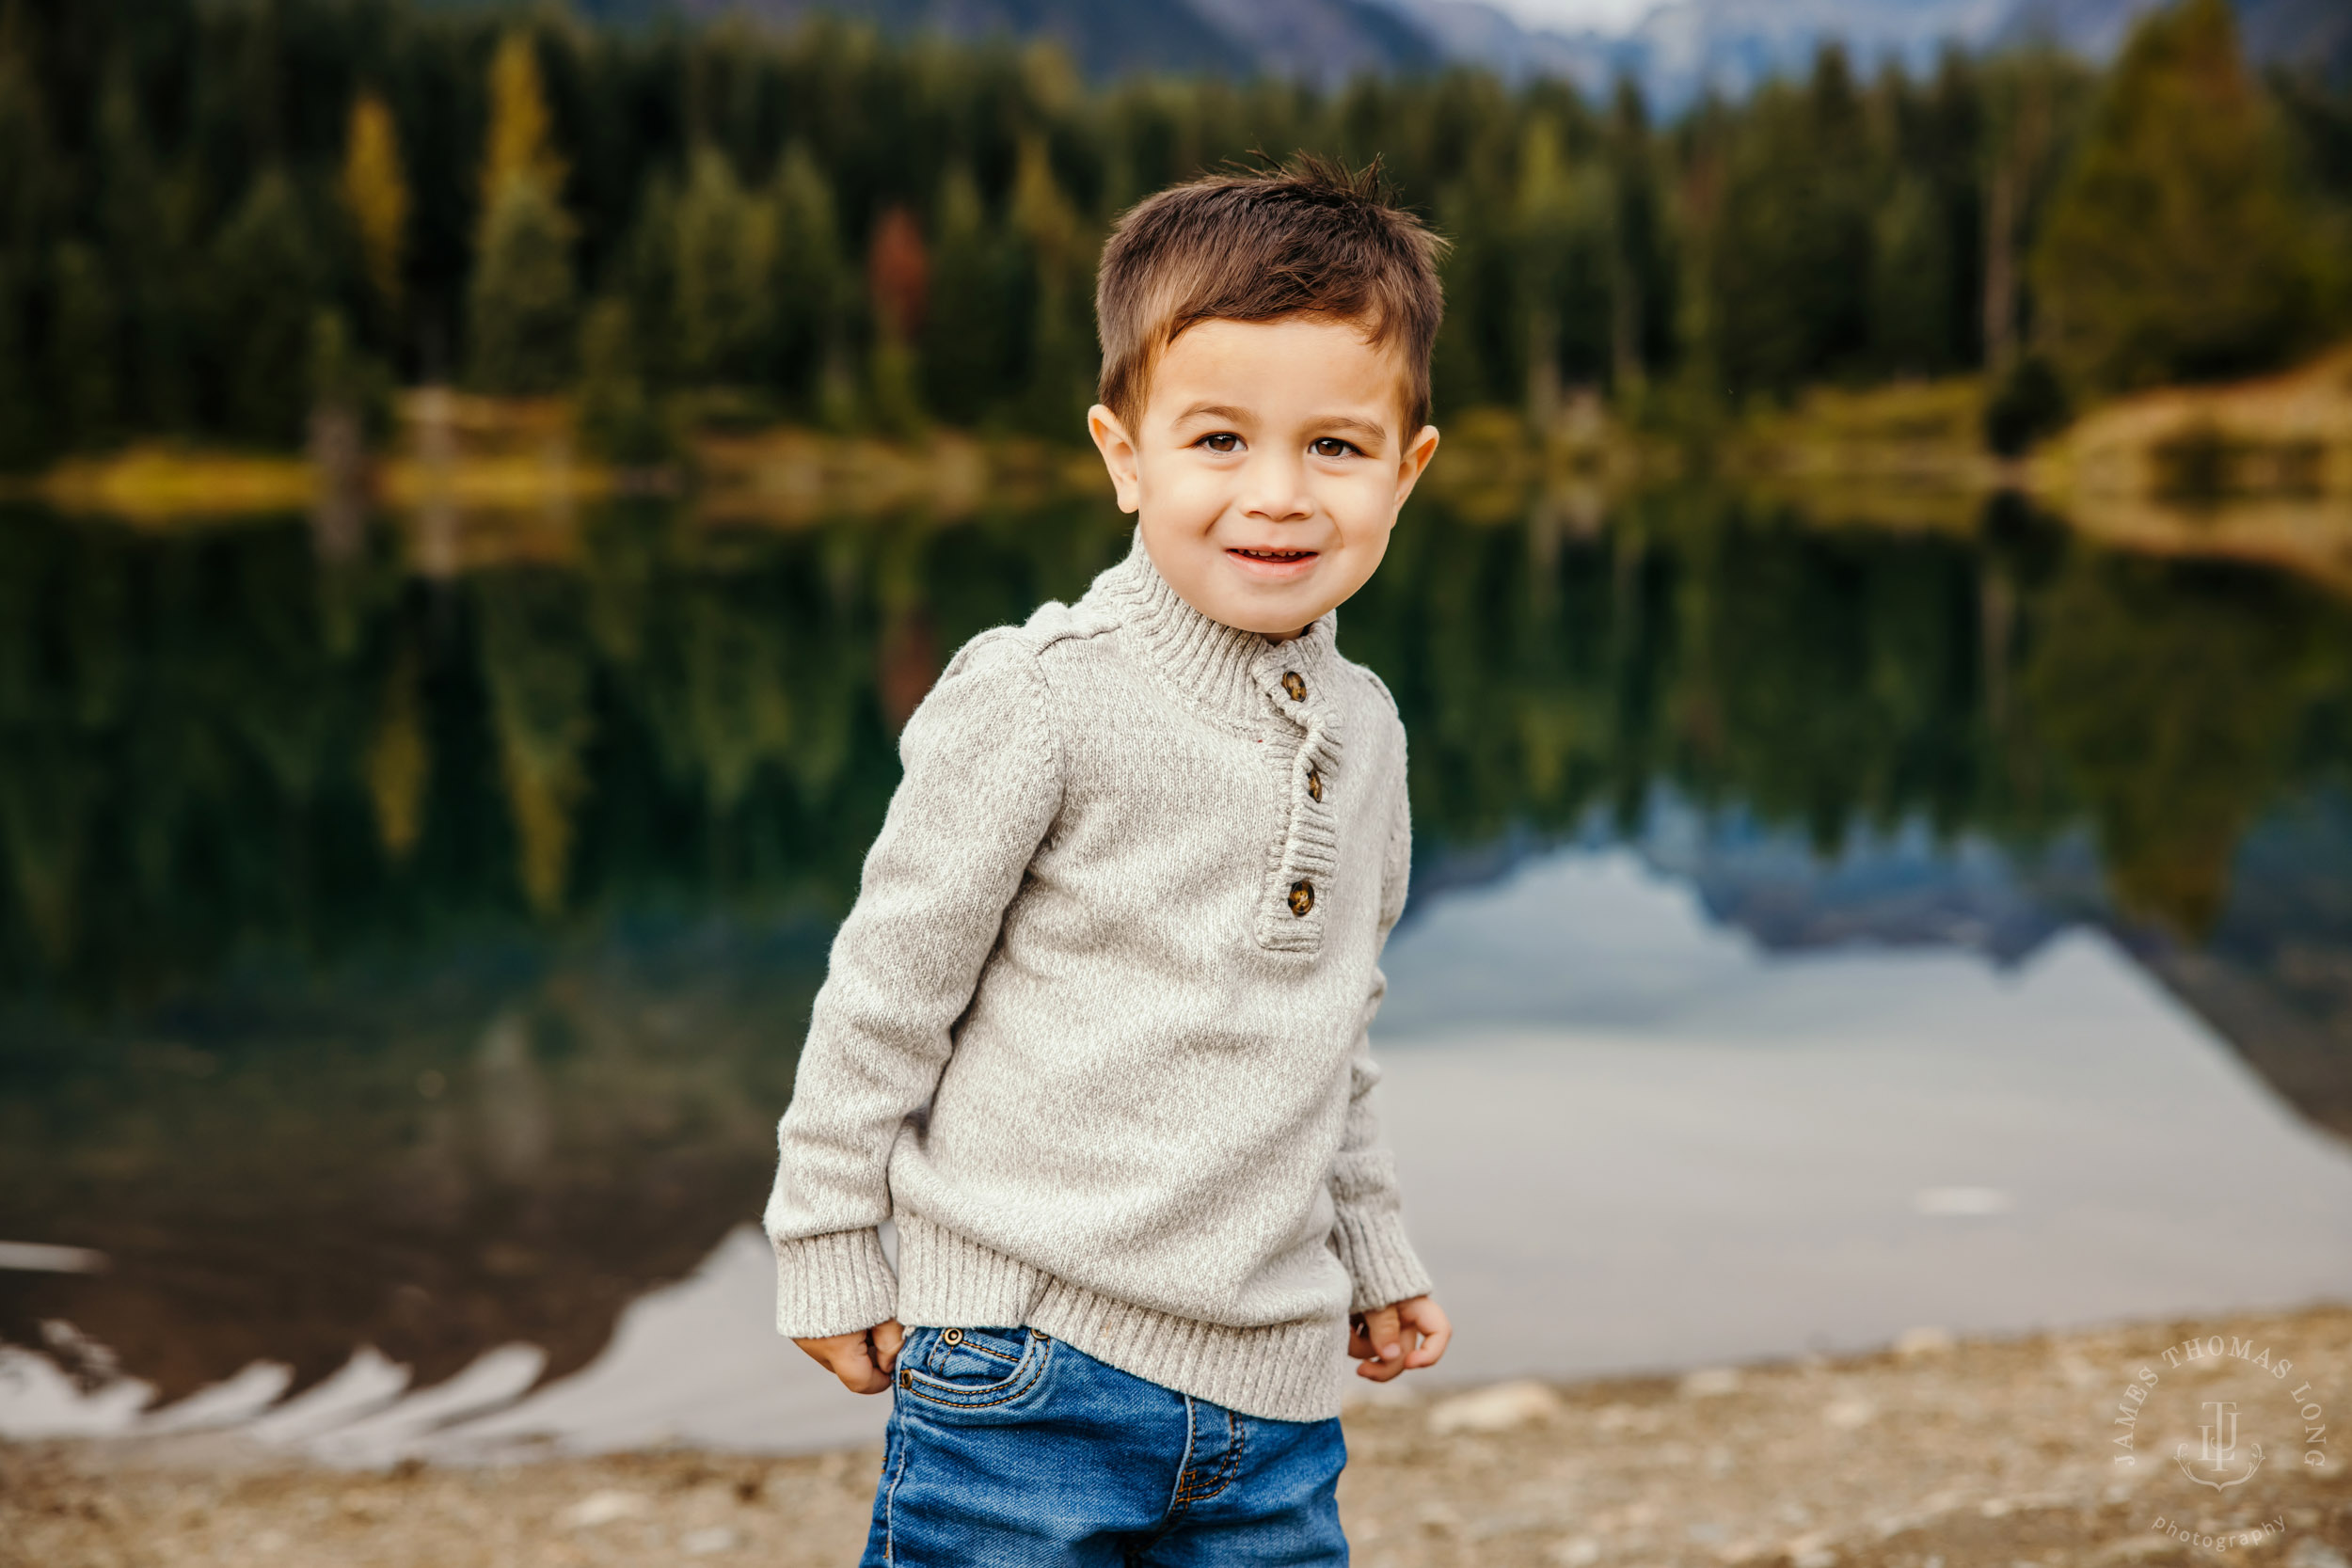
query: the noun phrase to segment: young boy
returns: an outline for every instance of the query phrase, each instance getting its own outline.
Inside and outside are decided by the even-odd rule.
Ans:
[[[1427,422],[1429,354],[1441,311],[1433,234],[1378,195],[1375,177],[1311,159],[1276,173],[1207,178],[1152,196],[1120,220],[1100,266],[1101,400],[1088,419],[1124,510],[1139,517],[1131,552],[1079,598],[967,642],[905,727],[900,781],[816,1003],[765,1220],[778,1258],[778,1327],[857,1392],[895,1391],[866,1564],[1344,1563],[1335,1502],[1343,1350],[1375,1382],[1438,1361],[1452,1332],[1402,1227],[1391,1161],[1374,1113],[1367,1028],[1385,989],[1376,958],[1404,904],[1409,859],[1405,732],[1386,687],[1336,651],[1334,609],[1368,579],[1439,436]],[[878,1236],[896,1220],[896,1275]]]

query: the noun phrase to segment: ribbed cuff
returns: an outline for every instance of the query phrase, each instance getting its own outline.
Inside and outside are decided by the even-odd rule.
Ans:
[[[827,1337],[871,1328],[896,1315],[897,1284],[875,1228],[867,1227],[786,1241],[771,1241],[777,1262],[777,1329],[784,1336],[798,1338]]]
[[[1406,1238],[1401,1215],[1393,1212],[1368,1212],[1343,1204],[1338,1210],[1332,1235],[1338,1254],[1354,1285],[1350,1312],[1371,1310],[1430,1291],[1432,1282]]]

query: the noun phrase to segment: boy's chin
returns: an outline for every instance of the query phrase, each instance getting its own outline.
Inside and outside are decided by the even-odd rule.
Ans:
[[[1295,604],[1270,605],[1263,601],[1229,603],[1219,608],[1204,610],[1211,617],[1235,628],[1273,637],[1288,637],[1301,632],[1328,608],[1318,601],[1303,598]]]
[[[1286,637],[1300,632],[1337,602],[1327,591],[1338,563],[1326,556],[1307,571],[1287,581],[1268,581],[1263,574],[1234,565],[1218,550],[1207,561],[1196,553],[1183,560],[1180,571],[1162,570],[1163,576],[1196,610],[1232,628],[1275,637]]]

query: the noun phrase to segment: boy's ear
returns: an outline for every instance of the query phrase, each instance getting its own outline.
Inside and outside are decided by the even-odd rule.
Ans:
[[[1439,442],[1439,433],[1434,425],[1424,425],[1406,447],[1400,459],[1395,503],[1401,508],[1433,458]]]
[[[1134,514],[1139,510],[1139,455],[1135,441],[1120,419],[1103,404],[1091,405],[1087,416],[1089,434],[1102,456],[1115,488],[1119,508],[1124,513]]]

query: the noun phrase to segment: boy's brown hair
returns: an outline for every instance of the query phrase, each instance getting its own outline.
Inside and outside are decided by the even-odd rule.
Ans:
[[[1431,352],[1443,311],[1437,264],[1446,243],[1393,201],[1375,162],[1355,172],[1336,159],[1303,153],[1280,167],[1208,176],[1161,190],[1124,213],[1106,244],[1098,274],[1097,318],[1104,353],[1098,395],[1132,433],[1137,430],[1155,360],[1189,326],[1206,320],[1263,322],[1301,315],[1360,323],[1369,341],[1400,348],[1406,368],[1404,439],[1408,440],[1429,419]]]

